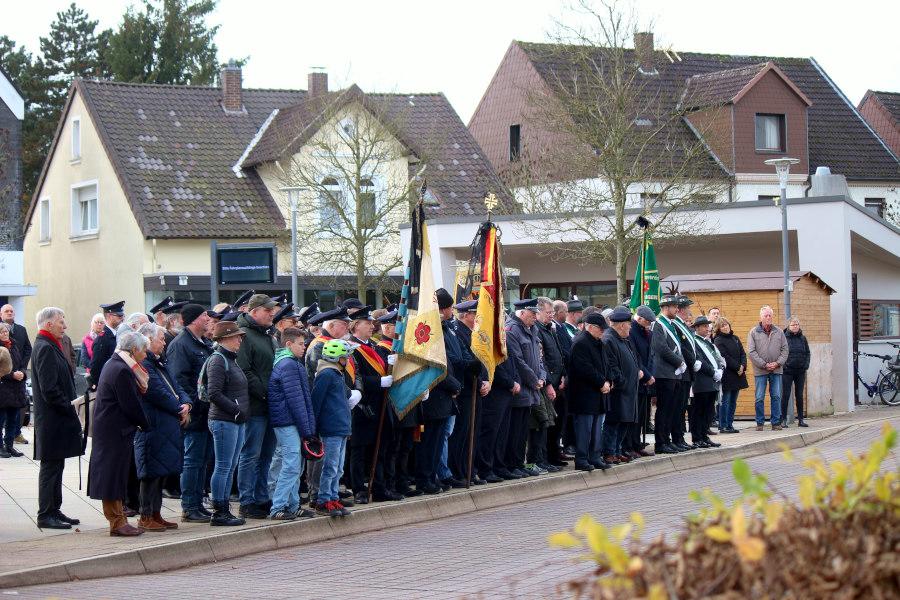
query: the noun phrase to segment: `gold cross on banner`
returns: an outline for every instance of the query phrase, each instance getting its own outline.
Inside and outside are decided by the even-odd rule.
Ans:
[[[491,192],[484,198],[484,202],[486,206],[487,210],[489,214],[499,205],[499,201],[495,193]]]

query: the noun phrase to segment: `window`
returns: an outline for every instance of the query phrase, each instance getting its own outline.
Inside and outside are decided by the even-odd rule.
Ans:
[[[879,218],[884,218],[885,204],[885,198],[865,198],[864,203],[865,203],[865,207],[875,213]]]
[[[79,236],[97,233],[98,229],[98,201],[97,184],[94,182],[83,184],[79,184],[72,187],[72,236]]]
[[[776,114],[757,114],[755,118],[755,145],[757,151],[770,152],[785,152],[785,119],[784,115]]]
[[[337,180],[332,177],[325,177],[322,182],[322,189],[320,192],[320,207],[319,212],[321,233],[339,231],[342,225],[341,216],[341,210],[344,205],[343,193]]]
[[[40,200],[40,210],[39,214],[40,224],[40,230],[39,228],[40,236],[39,241],[44,242],[49,241],[51,236],[50,223],[50,198],[44,198]]]
[[[520,125],[511,125],[509,129],[509,159],[511,163],[519,160],[521,152],[521,136]]]
[[[858,300],[859,310],[859,336],[860,340],[889,337],[900,337],[900,301],[890,300]]]
[[[758,195],[758,200],[761,201],[773,201],[777,200],[781,196],[777,195],[773,195],[761,194],[762,195]]]
[[[363,177],[360,181],[360,192],[358,200],[357,221],[357,229],[374,229],[377,225],[376,220],[377,210],[375,186],[373,180],[367,177]]]
[[[80,160],[81,156],[81,137],[80,118],[76,117],[71,120],[71,160],[74,161]]]

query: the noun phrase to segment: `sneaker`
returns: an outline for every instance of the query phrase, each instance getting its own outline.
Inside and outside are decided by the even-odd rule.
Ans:
[[[341,516],[343,517],[350,516],[352,513],[339,501],[333,501],[333,507],[340,513],[336,516]]]
[[[298,517],[296,513],[285,510],[280,510],[267,517],[271,520],[284,521],[288,521],[293,520]]]
[[[342,506],[338,500],[332,500],[325,503],[326,514],[331,517],[338,517],[343,516],[343,504]]]
[[[541,475],[549,473],[548,472],[534,464],[530,464],[525,466],[523,470],[527,473],[532,476],[536,476]]]
[[[331,501],[323,503],[316,503],[313,507],[316,514],[325,516],[329,516],[332,514],[330,513],[331,507]]]
[[[295,519],[307,519],[315,517],[316,513],[312,510],[300,508],[295,514]]]
[[[756,431],[763,431],[764,429],[764,425],[757,425],[756,427]]]
[[[18,444],[21,444],[25,445],[29,444],[29,442],[22,434],[18,434],[15,438],[14,442]]]

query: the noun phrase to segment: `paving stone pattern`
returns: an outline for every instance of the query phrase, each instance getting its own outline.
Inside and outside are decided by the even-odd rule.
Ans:
[[[169,573],[50,585],[15,590],[17,598],[134,598],[137,593],[142,599],[185,597],[186,591],[224,599],[255,598],[276,599],[354,597],[395,599],[404,598],[551,598],[562,581],[590,571],[590,565],[573,563],[565,553],[547,547],[546,535],[570,525],[587,512],[609,525],[624,521],[634,509],[643,512],[648,523],[647,536],[671,532],[694,506],[687,499],[688,491],[710,485],[729,499],[738,494],[727,463],[539,501],[356,536],[282,551],[275,551]],[[880,435],[881,421],[848,429],[817,445],[827,459],[843,457],[847,449],[859,452]],[[749,459],[752,468],[767,474],[774,485],[788,491],[801,468],[783,463],[778,453]],[[889,421],[900,428],[900,416]]]

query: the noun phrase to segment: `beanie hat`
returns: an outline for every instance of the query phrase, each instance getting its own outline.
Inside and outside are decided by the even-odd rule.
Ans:
[[[182,317],[183,325],[186,327],[195,321],[202,313],[206,312],[206,308],[199,304],[191,303],[183,307],[180,313]]]

